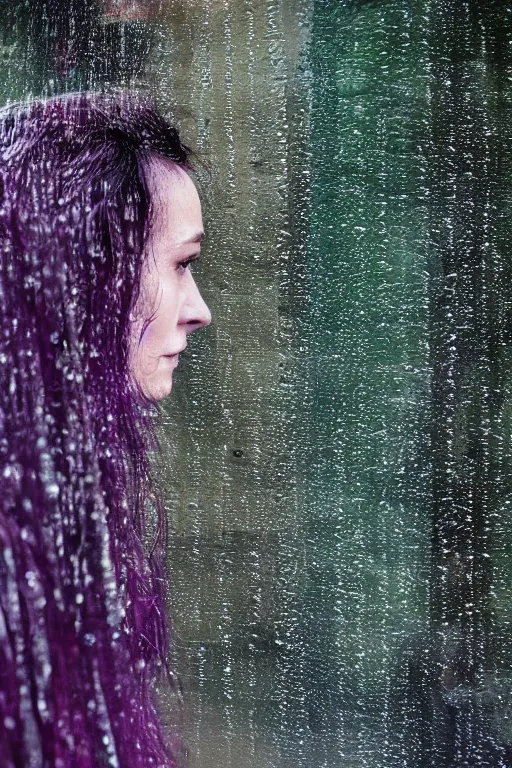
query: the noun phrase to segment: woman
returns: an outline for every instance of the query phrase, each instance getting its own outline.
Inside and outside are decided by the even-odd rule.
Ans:
[[[154,428],[155,403],[170,393],[173,373],[189,333],[208,324],[211,318],[189,270],[199,253],[202,227],[200,202],[190,175],[190,154],[176,130],[146,100],[135,96],[78,94],[3,110],[0,120],[0,475],[0,768],[70,768],[175,766],[175,759],[158,718],[152,693],[155,676],[164,667],[168,648],[161,563],[164,523],[161,505],[151,484],[149,457],[156,447]],[[144,517],[149,505],[157,510],[161,531],[148,554],[145,549]]]

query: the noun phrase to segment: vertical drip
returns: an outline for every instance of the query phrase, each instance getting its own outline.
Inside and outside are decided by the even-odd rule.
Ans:
[[[227,191],[229,195],[235,195],[235,180],[236,176],[235,159],[236,153],[234,131],[233,96],[233,47],[232,32],[233,16],[228,0],[225,0],[223,7],[224,11],[223,23],[225,54],[225,102],[224,125],[226,137],[227,165]]]
[[[198,71],[198,79],[199,96],[197,100],[197,147],[202,152],[206,152],[210,144],[210,132],[211,112],[214,106],[211,99],[212,83],[212,74],[211,55],[212,43],[211,39],[212,33],[212,8],[210,0],[202,4],[203,15],[199,23],[199,42],[196,54]]]

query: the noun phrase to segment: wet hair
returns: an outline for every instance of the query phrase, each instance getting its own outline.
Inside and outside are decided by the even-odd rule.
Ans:
[[[162,555],[165,527],[162,505],[151,479],[151,454],[156,450],[155,409],[133,385],[129,372],[130,330],[153,213],[149,168],[156,157],[189,170],[191,154],[174,125],[159,114],[147,97],[128,94],[76,94],[6,108],[0,112],[0,650],[0,766],[8,768],[174,767],[173,749],[161,726],[153,693],[156,677],[165,670],[168,647]],[[156,514],[159,530],[149,551],[144,522],[150,508]]]

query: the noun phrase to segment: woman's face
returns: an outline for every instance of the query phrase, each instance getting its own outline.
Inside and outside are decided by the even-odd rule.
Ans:
[[[191,271],[191,265],[199,258],[203,227],[200,200],[194,184],[186,172],[177,166],[171,167],[160,161],[154,160],[151,167],[151,181],[155,212],[155,217],[141,279],[141,290],[132,319],[130,366],[132,376],[147,397],[154,401],[168,397],[172,388],[172,375],[179,361],[179,354],[186,347],[188,334],[211,323],[211,314],[198,289]]]

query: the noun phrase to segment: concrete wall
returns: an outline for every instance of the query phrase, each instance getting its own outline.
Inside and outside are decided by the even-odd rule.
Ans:
[[[308,31],[307,3],[295,0],[283,3],[215,2],[170,3],[155,50],[150,75],[161,94],[163,107],[173,112],[211,170],[201,173],[207,236],[197,280],[214,316],[212,327],[194,336],[177,374],[173,396],[165,405],[165,454],[170,458],[164,470],[171,535],[168,559],[170,605],[175,632],[175,665],[186,691],[181,726],[192,752],[193,765],[266,765],[278,762],[276,750],[268,744],[276,715],[275,692],[284,685],[279,655],[297,596],[294,586],[300,554],[294,433],[300,397],[294,346],[295,302],[300,301],[300,263],[304,224],[295,196],[304,197],[295,179],[307,124],[300,56]],[[167,700],[168,717],[176,717],[174,702]]]

